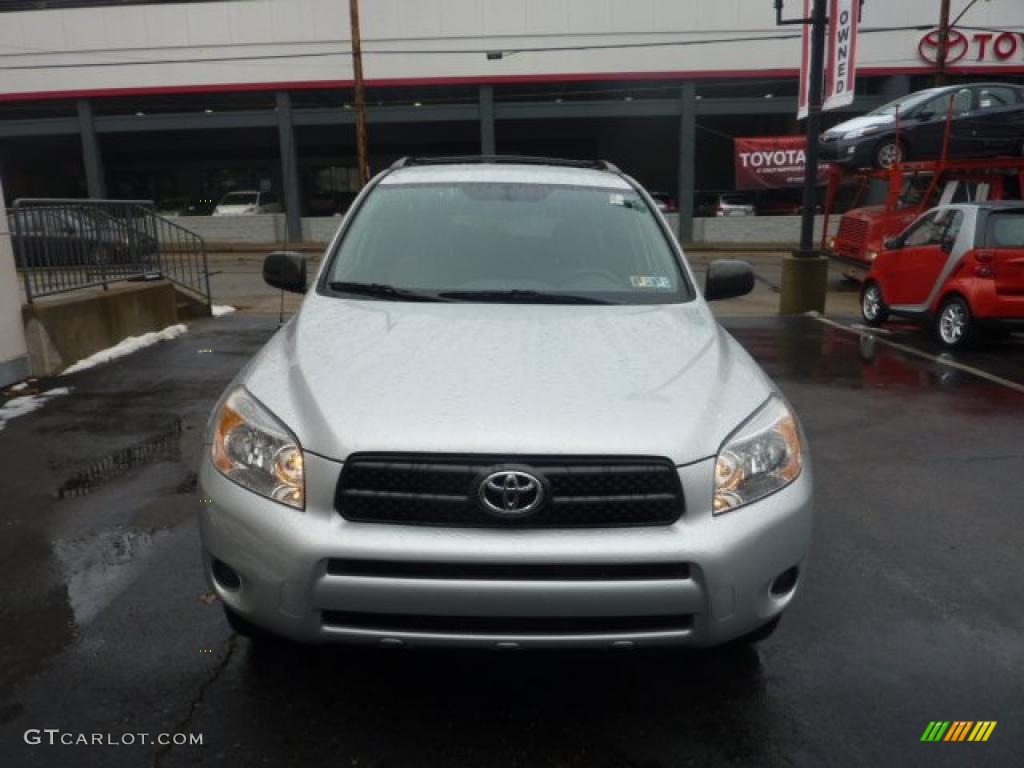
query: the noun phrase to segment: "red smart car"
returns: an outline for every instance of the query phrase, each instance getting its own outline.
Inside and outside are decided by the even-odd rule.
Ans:
[[[885,323],[891,315],[933,326],[940,343],[951,348],[966,346],[983,328],[1024,329],[1024,201],[993,202],[943,205],[922,214],[898,236],[890,239],[873,263],[863,285],[860,310],[866,323],[875,326]]]

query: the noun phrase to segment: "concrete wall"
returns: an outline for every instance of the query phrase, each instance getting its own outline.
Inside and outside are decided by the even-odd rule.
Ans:
[[[175,223],[199,235],[209,242],[256,242],[260,243],[283,242],[286,236],[285,214],[265,214],[246,216],[210,216],[168,217]]]
[[[20,300],[18,281],[9,232],[2,186],[0,186],[0,388],[28,377],[29,371],[27,352],[21,317],[19,312]]]
[[[285,214],[262,214],[264,215],[170,217],[172,221],[201,236],[209,243],[283,243],[287,238]],[[303,242],[326,243],[332,239],[342,220],[341,215],[331,217],[306,217],[302,219]]]
[[[694,220],[694,242],[711,244],[720,243],[761,244],[791,246],[799,242],[800,218],[796,216],[756,216],[752,217],[700,218]],[[285,222],[282,213],[252,216],[198,217],[175,217],[175,222],[200,235],[209,243],[252,243],[260,246],[285,242]],[[304,243],[325,244],[332,239],[342,220],[340,216],[332,217],[307,217],[302,220]],[[669,214],[667,218],[674,232],[677,228],[677,215]],[[818,216],[816,223],[816,237],[820,237],[822,217]],[[839,218],[833,217],[833,229]]]
[[[601,79],[612,73],[624,75],[701,74],[767,76],[796,73],[801,49],[790,28],[775,27],[774,5],[767,0],[373,0],[360,4],[365,70],[370,83],[523,79],[571,75]],[[0,98],[59,93],[76,95],[189,87],[303,85],[352,82],[348,4],[340,0],[250,0],[246,2],[128,5],[4,13],[0,29],[0,49],[6,66],[0,70]],[[863,26],[885,29],[859,38],[858,61],[861,70],[930,70],[932,65],[918,53],[924,29],[938,23],[937,0],[903,0],[865,4]],[[991,37],[983,52],[976,29],[1017,30],[1021,21],[1021,0],[974,4],[963,20],[971,46],[969,54],[952,63],[952,70],[984,68],[1008,72],[1024,72],[1024,42],[1009,32],[997,53]],[[647,44],[735,37],[765,37],[703,45],[642,47]],[[517,54],[489,61],[482,51],[513,51],[540,47],[563,49]],[[803,4],[794,0],[785,4],[788,18],[797,17]],[[641,47],[603,48],[609,42]]]
[[[177,323],[177,293],[169,282],[118,285],[105,292],[93,291],[70,294],[66,297],[42,300],[21,307],[33,375],[54,375],[74,363],[119,342],[124,338],[162,329]]]
[[[694,231],[693,242],[710,244],[765,244],[783,246],[793,246],[799,243],[801,220],[799,216],[753,216],[747,217],[695,218],[694,223]],[[815,240],[820,240],[824,217],[817,216],[815,222]],[[677,215],[669,214],[667,218],[674,231],[677,227]],[[838,224],[838,217],[833,217],[829,228],[834,232]]]

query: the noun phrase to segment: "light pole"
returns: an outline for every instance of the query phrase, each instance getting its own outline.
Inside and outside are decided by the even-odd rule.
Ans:
[[[366,111],[365,89],[363,75],[358,0],[349,0],[350,8],[350,19],[354,80],[354,89],[356,117],[356,138],[358,175],[360,188],[364,187],[369,181],[369,170],[367,140]]]
[[[811,25],[811,52],[808,75],[808,112],[806,120],[806,158],[803,193],[803,205],[799,249],[783,258],[780,314],[801,314],[811,311],[824,312],[828,275],[828,260],[814,248],[814,228],[817,204],[817,185],[822,103],[827,15],[827,0],[813,0],[812,13],[809,18],[782,20],[783,0],[774,0],[778,25]]]
[[[936,59],[935,86],[946,85],[946,64],[948,56],[949,42],[950,18],[950,0],[941,0],[940,21]]]
[[[946,70],[948,59],[950,32],[979,0],[971,0],[956,18],[950,23],[951,4],[950,0],[941,0],[940,21],[938,47],[936,55],[936,61],[935,86],[945,85],[947,81],[947,74]]]

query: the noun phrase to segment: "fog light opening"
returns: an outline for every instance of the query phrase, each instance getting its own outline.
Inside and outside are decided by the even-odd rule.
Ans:
[[[236,590],[240,588],[241,584],[241,579],[237,572],[225,563],[215,559],[212,564],[212,570],[213,576],[218,585],[227,590]]]
[[[770,590],[771,594],[776,597],[782,597],[789,593],[795,588],[798,578],[799,569],[795,565],[779,574],[772,583]]]

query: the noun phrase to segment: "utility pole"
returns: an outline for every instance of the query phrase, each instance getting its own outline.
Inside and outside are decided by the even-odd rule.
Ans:
[[[350,23],[354,78],[355,105],[356,115],[356,136],[358,173],[360,189],[369,182],[369,169],[367,139],[365,85],[363,76],[361,42],[358,0],[349,0],[350,8]]]
[[[809,80],[808,115],[806,119],[806,157],[803,196],[803,212],[801,225],[800,256],[813,256],[814,225],[817,202],[817,186],[819,147],[821,128],[822,105],[827,14],[826,6],[827,0],[814,0],[811,21],[812,29]]]
[[[950,27],[950,0],[941,0],[940,22],[936,58],[936,68],[934,80],[935,87],[947,84],[946,67],[949,49]]]
[[[827,18],[827,0],[813,0],[811,18],[782,20],[783,0],[775,0],[778,25],[811,25],[811,52],[808,75],[809,84],[808,113],[806,120],[806,156],[800,241],[799,249],[783,259],[782,281],[780,303],[780,314],[802,314],[809,311],[824,312],[828,275],[828,260],[814,249],[814,229],[817,204],[817,184],[819,157]]]

